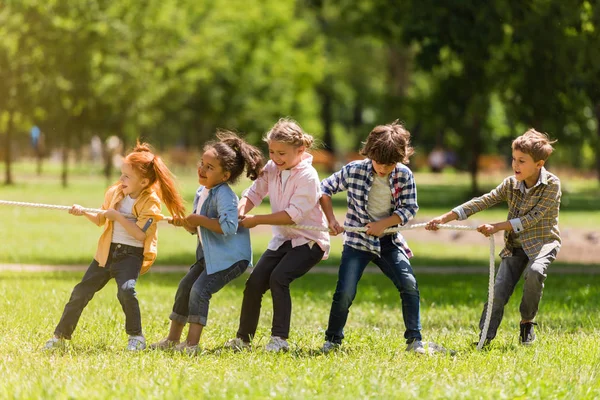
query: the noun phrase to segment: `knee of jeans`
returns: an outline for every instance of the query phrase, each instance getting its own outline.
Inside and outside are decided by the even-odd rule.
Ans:
[[[525,276],[525,280],[533,280],[540,283],[542,283],[546,280],[545,267],[542,265],[536,264],[532,264],[528,270]]]
[[[355,296],[355,292],[347,290],[343,290],[345,291],[337,291],[335,292],[333,297],[333,301],[338,303],[344,307],[349,307],[352,303]]]
[[[190,294],[190,298],[198,299],[201,302],[207,302],[211,299],[212,295],[208,289],[204,288],[199,288],[195,286],[191,290]]]
[[[136,296],[135,286],[136,284],[136,280],[132,279],[127,281],[120,286],[117,295],[119,298],[124,299],[135,298]]]

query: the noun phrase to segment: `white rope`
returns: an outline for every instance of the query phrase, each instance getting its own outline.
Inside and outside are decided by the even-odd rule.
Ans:
[[[486,311],[486,316],[477,349],[481,350],[485,341],[491,318],[491,312],[493,304],[494,290],[495,260],[495,248],[494,235],[490,235],[489,273],[488,292],[488,305]],[[0,205],[6,205],[37,208],[63,210],[67,211],[71,209],[71,206],[52,205],[39,203],[32,203],[0,200]],[[422,223],[385,229],[383,233],[392,233],[404,230],[410,230],[425,227],[428,223]],[[462,225],[440,224],[436,226],[441,229],[464,230],[476,230],[476,227]],[[307,230],[328,231],[327,227],[318,226],[296,225],[292,225],[291,228]],[[369,228],[363,227],[355,227],[343,226],[344,230],[350,232],[364,232]],[[82,212],[97,213],[101,213],[105,211],[101,209],[85,208],[81,208]]]

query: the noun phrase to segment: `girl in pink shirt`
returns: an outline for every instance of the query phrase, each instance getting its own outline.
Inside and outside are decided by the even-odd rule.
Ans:
[[[226,347],[237,349],[248,348],[257,328],[263,294],[270,288],[273,301],[273,317],[271,339],[265,348],[269,351],[287,351],[292,306],[289,285],[296,279],[302,276],[321,260],[327,258],[329,251],[329,234],[325,232],[292,228],[291,224],[318,226],[327,226],[326,219],[319,205],[320,193],[320,180],[317,172],[312,165],[312,156],[305,151],[311,147],[313,140],[295,121],[281,118],[263,139],[268,143],[270,158],[261,175],[244,195],[238,206],[241,227],[252,228],[261,224],[272,225],[273,237],[246,283],[237,337],[228,341]],[[263,198],[268,195],[273,213],[264,215],[252,215],[246,214],[262,202]]]

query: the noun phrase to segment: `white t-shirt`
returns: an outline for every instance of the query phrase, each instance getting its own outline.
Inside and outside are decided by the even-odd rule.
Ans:
[[[286,186],[287,181],[291,174],[291,171],[289,170],[284,170],[282,171],[281,172],[281,177],[282,189],[285,189],[285,184]]]
[[[374,177],[373,184],[368,195],[367,212],[372,221],[377,221],[388,217],[392,214],[390,212],[392,197],[388,176],[382,177],[375,175]]]
[[[131,235],[127,231],[124,226],[119,223],[115,221],[113,224],[113,232],[112,243],[118,243],[128,245],[136,247],[144,247],[144,242],[136,239]],[[135,223],[136,221],[135,217],[131,216],[135,199],[133,199],[127,194],[120,202],[117,210],[122,214],[129,215],[128,220]]]
[[[207,198],[209,193],[210,189],[204,188],[201,193],[198,201],[196,211],[195,209],[195,214],[200,215],[200,212],[203,204]],[[198,237],[201,243],[202,243],[200,225],[199,227],[198,225],[197,230]]]

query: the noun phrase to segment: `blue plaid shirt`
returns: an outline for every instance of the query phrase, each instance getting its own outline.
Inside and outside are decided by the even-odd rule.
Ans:
[[[341,191],[348,191],[347,198],[348,209],[344,223],[345,226],[358,227],[363,227],[371,222],[367,212],[368,197],[372,186],[374,174],[371,159],[350,162],[340,170],[321,182],[321,189],[324,195],[330,196]],[[418,208],[416,187],[412,171],[405,165],[398,163],[389,176],[389,183],[392,196],[389,211],[390,215],[397,214],[402,221],[400,225],[404,225],[416,215]],[[381,247],[379,238],[362,232],[344,232],[344,243],[356,249],[373,253],[380,256]],[[393,242],[409,259],[413,255],[403,236],[398,232],[393,234]]]

